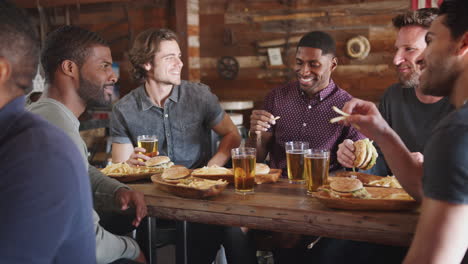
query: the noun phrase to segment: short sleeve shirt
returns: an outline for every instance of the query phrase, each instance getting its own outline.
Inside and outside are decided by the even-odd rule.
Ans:
[[[209,87],[203,84],[183,81],[180,85],[176,85],[162,108],[153,104],[147,94],[144,86],[138,87],[115,104],[111,118],[110,133],[113,143],[129,143],[136,147],[138,135],[156,135],[159,142],[159,153],[170,157],[175,164],[183,165],[189,168],[205,166],[211,157],[210,135],[213,127],[223,120],[225,112],[221,107],[217,97],[210,91]]]
[[[400,137],[408,149],[412,152],[423,152],[426,143],[431,135],[434,127],[455,108],[449,102],[448,98],[444,98],[435,103],[427,104],[420,102],[416,95],[414,88],[404,88],[399,84],[394,84],[387,89],[379,105],[379,110],[384,118],[392,128]],[[367,172],[373,174],[382,176],[393,175],[385,161],[383,154],[379,150],[379,157],[375,166]]]
[[[352,96],[345,91],[341,89],[330,79],[330,83],[327,87],[310,98],[300,89],[298,81],[292,82],[284,86],[275,89],[270,92],[265,99],[264,108],[274,116],[280,116],[276,123],[272,128],[273,138],[272,143],[269,147],[271,166],[277,168],[286,169],[285,141],[303,141],[308,142],[310,148],[319,149],[326,149],[330,151],[330,171],[336,170],[341,168],[338,162],[336,153],[338,149],[338,145],[345,139],[358,140],[365,137],[352,127],[345,126],[338,124],[331,124],[329,120],[339,115],[331,109],[335,106],[341,109],[347,101],[351,100]]]
[[[424,195],[430,198],[447,202],[461,204],[468,204],[468,106],[464,106],[458,111],[453,112],[440,122],[434,130],[433,134],[430,138],[424,151],[424,164],[423,185]]]

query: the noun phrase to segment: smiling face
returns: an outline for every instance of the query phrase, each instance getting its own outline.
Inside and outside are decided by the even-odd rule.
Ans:
[[[420,66],[416,63],[418,58],[422,53],[426,47],[425,37],[428,29],[418,26],[406,26],[399,29],[395,45],[396,52],[394,57],[393,62],[396,67],[397,72],[400,83],[406,88],[418,88],[421,72]]]
[[[322,54],[322,49],[301,46],[297,49],[294,69],[300,85],[300,89],[310,96],[311,96],[322,90],[328,86],[330,80],[331,72],[337,67],[337,59],[331,54]]]
[[[460,66],[457,63],[456,53],[457,49],[457,41],[453,40],[449,30],[442,22],[446,15],[441,15],[432,24],[426,36],[427,47],[424,54],[419,57],[424,57],[424,60],[421,77],[421,90],[425,95],[440,96],[449,96],[452,92],[456,81],[461,72]]]
[[[158,50],[154,56],[153,62],[144,64],[145,69],[148,71],[147,74],[149,78],[155,81],[163,84],[172,85],[179,85],[181,82],[181,72],[183,65],[181,58],[181,52],[177,41],[173,40],[164,40],[160,42]]]
[[[94,46],[89,49],[90,51],[88,56],[80,69],[79,80],[80,82],[78,92],[79,96],[85,101],[88,106],[104,106],[110,104],[113,91],[114,85],[117,80],[116,76],[112,69],[112,59],[109,47],[101,46]]]

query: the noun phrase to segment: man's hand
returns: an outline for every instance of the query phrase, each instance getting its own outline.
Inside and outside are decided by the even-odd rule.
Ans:
[[[424,162],[424,157],[422,153],[418,152],[414,152],[410,153],[411,158],[421,165],[422,167],[422,163]]]
[[[141,154],[146,152],[146,149],[137,147],[136,148],[135,146],[134,151],[126,162],[127,163],[130,165],[135,166],[145,166],[145,161],[151,158],[147,156],[143,154]],[[141,161],[142,159],[144,161]],[[139,160],[140,158],[141,160]]]
[[[388,124],[383,117],[382,117],[375,104],[371,102],[354,98],[345,104],[342,110],[351,115],[341,122],[346,125],[354,125],[361,133],[365,135],[369,138],[374,140],[378,143],[383,136],[391,129]]]
[[[268,130],[271,126],[271,125],[275,125],[276,123],[274,116],[270,113],[266,111],[262,110],[253,110],[251,115],[250,118],[250,131],[259,134]]]
[[[337,158],[339,163],[343,166],[348,168],[352,168],[354,163],[355,158],[356,158],[354,154],[355,149],[353,141],[349,139],[345,139],[339,146],[337,153]]]
[[[136,216],[132,224],[136,227],[138,227],[141,221],[147,214],[147,207],[142,193],[131,190],[124,188],[119,188],[115,194],[115,198],[117,203],[123,211],[128,209],[132,204],[135,208],[135,212]]]

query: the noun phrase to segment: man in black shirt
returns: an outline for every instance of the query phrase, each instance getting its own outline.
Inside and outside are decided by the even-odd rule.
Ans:
[[[415,177],[422,180],[423,199],[420,218],[412,244],[404,263],[465,263],[468,259],[464,256],[468,247],[468,157],[468,108],[465,104],[468,98],[468,38],[468,0],[445,0],[441,6],[439,16],[431,26],[426,36],[427,47],[423,56],[419,58],[422,64],[421,89],[424,94],[436,96],[449,96],[451,103],[458,109],[447,116],[436,126],[424,150],[425,160],[424,164],[412,158],[411,154],[398,136],[384,120],[373,103],[355,99],[346,104],[343,110],[352,114],[342,123],[358,125],[363,133],[376,141],[385,155],[387,163],[405,188],[406,179]]]

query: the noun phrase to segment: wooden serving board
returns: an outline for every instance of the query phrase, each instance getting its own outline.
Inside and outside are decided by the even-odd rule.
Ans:
[[[374,197],[380,197],[377,199],[369,199],[347,198],[335,198],[330,196],[328,192],[320,191],[314,193],[313,196],[318,199],[321,203],[330,208],[350,210],[372,210],[387,211],[410,210],[417,208],[420,204],[414,200],[400,199],[389,199],[387,197],[393,194],[407,194],[403,189],[391,188],[366,187],[366,190]]]
[[[257,184],[266,183],[273,183],[277,181],[281,175],[282,171],[281,169],[270,169],[270,173],[261,175],[256,175],[256,182]],[[212,180],[216,180],[220,179],[225,180],[229,183],[232,184],[234,183],[234,175],[232,174],[222,174],[218,175],[192,175],[193,177]]]
[[[161,175],[161,173],[157,173],[157,174],[149,172],[147,173],[128,174],[122,175],[112,175],[114,174],[106,175],[117,180],[124,183],[137,181],[140,180],[146,179],[150,179],[152,175]]]
[[[218,195],[225,189],[228,184],[226,181],[226,183],[218,184],[213,186],[208,189],[199,189],[183,186],[179,186],[175,184],[165,182],[161,177],[161,175],[152,175],[151,179],[158,189],[168,193],[174,194],[174,195],[186,198],[197,199],[204,199],[212,197]],[[201,178],[197,180],[202,180]]]

